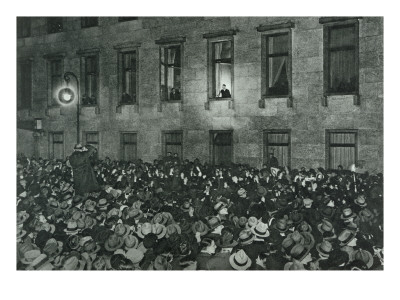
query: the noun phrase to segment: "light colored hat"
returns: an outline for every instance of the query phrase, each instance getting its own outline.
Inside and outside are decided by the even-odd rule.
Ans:
[[[234,254],[231,255],[229,259],[230,265],[236,270],[246,270],[250,267],[252,262],[243,249],[240,250]]]
[[[144,256],[143,252],[140,251],[136,249],[132,248],[126,252],[126,258],[133,262],[134,264],[139,263],[141,262]]]

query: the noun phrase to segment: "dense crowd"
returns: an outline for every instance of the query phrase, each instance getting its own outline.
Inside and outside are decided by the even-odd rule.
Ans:
[[[335,170],[279,167],[269,161],[260,170],[241,163],[217,167],[196,160],[192,162],[170,155],[151,164],[140,160],[134,162],[99,160],[93,156],[91,162],[97,185],[95,191],[80,193],[77,188],[69,159],[62,161],[21,157],[17,157],[17,270],[383,270],[383,175],[339,169]]]

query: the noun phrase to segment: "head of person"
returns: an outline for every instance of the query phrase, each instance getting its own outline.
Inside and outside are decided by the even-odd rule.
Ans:
[[[167,156],[170,157],[172,156],[172,152],[167,152]]]
[[[226,85],[224,83],[222,86],[222,90],[225,90],[226,89]]]

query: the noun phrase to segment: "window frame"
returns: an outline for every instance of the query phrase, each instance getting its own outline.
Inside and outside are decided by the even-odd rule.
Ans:
[[[140,18],[138,17],[118,17],[118,23],[120,23],[132,21],[136,21]]]
[[[139,49],[140,45],[135,46],[126,46],[128,47],[120,46],[116,46],[113,48],[117,50],[118,79],[118,105],[139,105]],[[134,53],[136,61],[136,67],[135,71],[136,75],[136,82],[135,86],[136,98],[132,103],[122,103],[122,95],[124,91],[124,61],[125,55]]]
[[[352,18],[347,20],[342,18],[338,21],[328,19],[327,21],[333,21],[324,23],[326,22],[320,18],[320,21],[323,25],[323,75],[324,81],[323,79],[324,96],[348,95],[352,95],[359,96],[359,81],[360,77],[359,62],[359,22],[357,18]],[[330,55],[331,51],[329,41],[330,34],[331,30],[337,28],[351,27],[354,26],[355,30],[355,37],[354,51],[355,59],[354,63],[356,82],[355,92],[333,92],[329,91],[330,69]],[[348,48],[347,46],[342,48]]]
[[[47,88],[48,86],[47,92],[48,90],[47,99],[47,106],[50,107],[55,107],[60,105],[58,98],[58,91],[62,86],[62,85],[56,89],[54,86],[54,93],[53,90],[52,79],[54,76],[52,73],[52,65],[55,61],[60,60],[61,64],[61,82],[64,82],[64,77],[63,79],[65,65],[64,62],[65,57],[65,53],[56,53],[54,54],[48,54],[43,57],[46,59],[47,71]]]
[[[63,17],[47,17],[46,20],[47,30],[47,34],[59,33],[64,31],[64,21]],[[53,30],[52,30],[51,26],[51,22],[54,20],[55,23],[56,19],[59,19],[61,25],[61,29],[57,31]]]
[[[17,38],[23,38],[30,37],[31,35],[31,26],[32,28],[31,22],[32,18],[30,17],[17,17]],[[27,32],[24,34],[25,30]]]
[[[100,98],[100,57],[99,52],[101,51],[97,48],[93,48],[95,49],[79,50],[78,49],[77,54],[80,55],[80,105],[83,107],[94,107],[99,106]],[[96,104],[84,104],[83,97],[86,93],[87,83],[87,71],[86,73],[87,65],[87,59],[90,57],[94,57],[96,62],[96,74],[95,72],[96,78]]]
[[[63,144],[63,152],[62,159],[65,159],[65,135],[64,131],[51,131],[50,133],[49,131],[48,140],[49,138],[48,144],[49,150],[48,148],[49,154],[49,159],[54,159],[54,144]],[[63,139],[63,141],[61,142],[55,142],[54,139],[54,134],[61,134]]]
[[[214,141],[214,134],[219,133],[230,133],[231,137],[230,141],[232,142],[230,144],[231,148],[230,159],[230,163],[234,163],[234,152],[233,129],[229,130],[210,130],[209,133],[209,161],[212,166],[215,166],[215,157],[214,152],[215,154]]]
[[[285,28],[285,29],[269,31],[266,32],[261,35],[262,39],[261,44],[261,58],[262,62],[261,69],[261,95],[262,99],[271,98],[292,98],[292,32],[291,28]],[[282,36],[280,35],[287,35],[288,37],[287,65],[288,73],[287,71],[288,87],[288,93],[284,95],[273,95],[269,94],[269,58],[274,56],[277,54],[268,55],[268,41],[270,37]]]
[[[137,147],[138,141],[137,143],[138,137],[138,132],[136,131],[121,131],[120,134],[120,159],[123,160],[124,160],[125,149],[124,148],[125,145],[135,145],[135,159],[136,161],[138,156],[137,153]],[[134,143],[125,143],[124,140],[124,134],[132,134],[136,135],[136,142]]]
[[[288,167],[291,167],[292,161],[291,162],[292,158],[291,150],[292,152],[291,141],[291,136],[292,130],[290,129],[268,129],[263,131],[263,163],[267,163],[269,156],[269,148],[273,146],[287,146],[288,148]],[[287,134],[288,136],[288,142],[286,143],[271,143],[271,145],[268,141],[268,135],[271,134]]]
[[[354,161],[357,162],[358,160],[358,146],[359,142],[358,137],[358,129],[326,129],[325,132],[325,165],[326,169],[330,169],[330,150],[332,146],[330,142],[330,137],[331,133],[348,133],[346,134],[353,133],[355,136],[355,143],[353,144],[335,144],[336,147],[342,146],[343,147],[351,147],[350,145],[355,148],[355,154]],[[349,166],[343,166],[345,168]]]
[[[82,134],[84,139],[80,139],[83,140],[85,145],[87,144],[96,145],[97,153],[100,153],[100,131],[92,131],[88,130],[90,131],[83,131]],[[87,141],[87,135],[90,134],[97,134],[98,140],[97,144],[92,143]]]
[[[20,58],[21,59],[18,59],[17,69],[18,67],[17,74],[18,78],[17,87],[17,110],[22,110],[27,109],[31,110],[33,105],[33,59],[31,58],[23,58],[25,59]],[[28,65],[30,70],[30,84],[29,99],[26,103],[22,101],[23,94],[23,90],[25,90],[24,81],[22,80],[23,76],[22,74],[23,68],[24,65]],[[30,103],[26,106],[22,104],[26,104]]]
[[[203,38],[207,39],[207,95],[208,101],[213,101],[226,100],[230,101],[234,100],[234,94],[235,78],[234,74],[235,64],[235,41],[234,37],[236,34],[236,30],[227,30],[229,31],[216,32],[205,34],[204,33]],[[215,55],[214,48],[214,44],[219,42],[223,42],[226,41],[231,41],[231,87],[230,91],[231,97],[229,98],[216,97],[216,86],[214,70],[215,66],[215,61],[214,59]]]
[[[159,52],[159,85],[160,101],[164,103],[170,103],[183,102],[183,83],[184,61],[184,47],[183,42],[176,43],[172,42],[173,43],[169,43],[160,45]],[[169,94],[168,85],[164,83],[168,83],[168,72],[167,72],[169,65],[168,63],[162,63],[162,56],[164,59],[164,61],[168,61],[168,49],[177,48],[178,46],[180,49],[180,57],[181,55],[180,64],[180,80],[181,84],[180,89],[180,100],[168,100]],[[164,86],[165,91],[163,92],[162,89],[161,80],[163,80]],[[162,68],[164,68],[164,78],[162,78]],[[162,94],[165,93],[164,99]]]
[[[181,155],[180,160],[183,161],[184,157],[183,147],[184,141],[184,139],[183,130],[163,130],[161,131],[162,135],[162,153],[163,157],[166,157],[167,155],[167,148],[166,135],[169,134],[181,134],[181,142],[180,144],[176,143],[169,143],[169,145],[180,145],[181,151]],[[172,154],[174,154],[173,152]]]
[[[99,17],[82,17],[80,18],[81,22],[81,29],[96,27],[100,26],[99,25]],[[89,25],[87,24],[89,20],[93,20],[96,19],[96,24],[94,25]]]

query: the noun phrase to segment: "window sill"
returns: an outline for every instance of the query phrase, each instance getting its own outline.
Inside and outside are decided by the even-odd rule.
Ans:
[[[234,101],[234,99],[232,98],[227,98],[217,97],[215,98],[209,98],[209,101]]]
[[[85,104],[87,105],[81,104],[82,109],[84,107],[96,107],[99,105],[95,104],[91,104],[89,105]]]
[[[182,100],[162,100],[161,103],[166,103],[164,104],[173,103],[181,103],[184,101]]]
[[[332,100],[335,101],[336,99],[340,99],[353,100],[353,104],[356,105],[360,105],[360,95],[357,93],[326,93],[322,99],[322,105],[324,106],[328,106],[328,100]]]
[[[276,97],[276,99],[280,98],[287,99],[291,97],[288,95],[264,95],[263,98],[266,99],[272,99],[270,98],[275,99]]]
[[[119,103],[118,106],[129,106],[138,105],[138,103]]]

